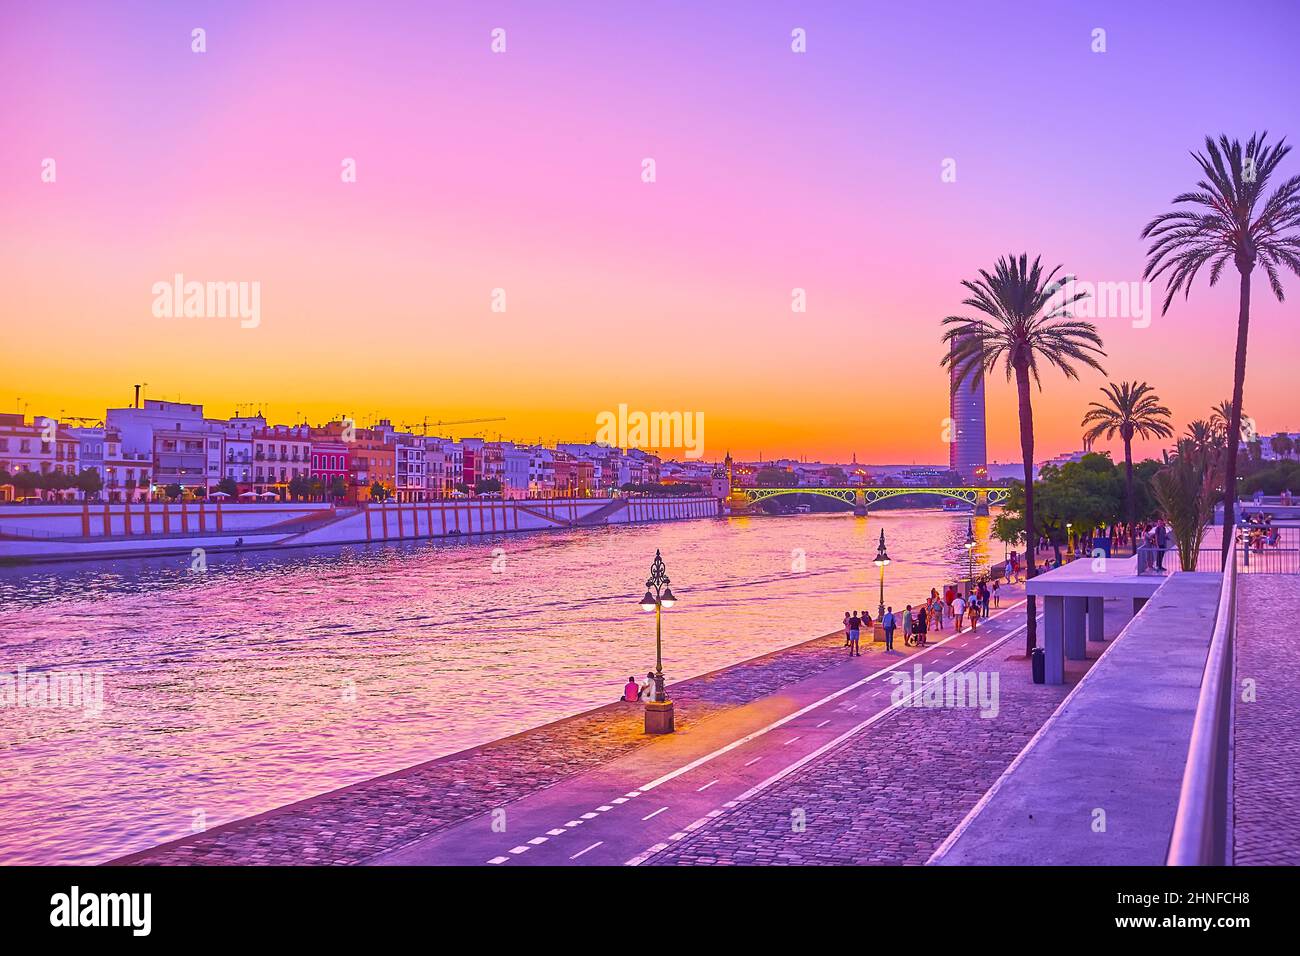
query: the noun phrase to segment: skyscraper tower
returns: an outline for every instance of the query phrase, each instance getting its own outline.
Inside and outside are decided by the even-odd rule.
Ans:
[[[950,468],[966,481],[987,477],[987,465],[984,382],[982,376],[972,389],[973,377],[968,375],[959,385],[958,380],[960,371],[955,362],[950,365],[950,406],[951,432],[949,436],[950,454]],[[961,339],[954,339],[952,347],[955,352]]]

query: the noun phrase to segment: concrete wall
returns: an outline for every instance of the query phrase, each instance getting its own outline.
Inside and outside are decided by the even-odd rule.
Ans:
[[[149,534],[144,533],[143,505],[108,507],[108,521],[113,537],[105,536],[105,506],[90,509],[91,536],[80,536],[85,518],[80,505],[13,506],[0,513],[0,561],[43,561],[184,552],[196,547],[211,549],[233,548],[238,537],[244,549],[345,544],[435,538],[714,517],[720,515],[720,500],[711,497],[657,498],[513,500],[473,499],[401,504],[391,503],[333,510],[327,505],[222,505],[221,524],[217,526],[217,508],[206,505],[201,517],[195,504],[184,513],[186,533],[182,533],[182,514],[177,504],[164,513],[159,505],[150,505]],[[44,512],[22,525],[12,512]],[[6,529],[21,527],[28,533],[4,538]],[[31,530],[44,531],[48,536],[30,536]],[[163,534],[163,513],[171,533]]]

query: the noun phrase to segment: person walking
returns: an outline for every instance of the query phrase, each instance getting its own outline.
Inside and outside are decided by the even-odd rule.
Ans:
[[[968,605],[967,612],[970,624],[970,628],[972,632],[977,631],[977,622],[979,615],[979,604],[975,601],[971,601]]]
[[[849,656],[861,656],[858,650],[860,637],[861,620],[856,613],[850,618],[849,629]]]
[[[951,605],[956,631],[959,635],[963,629],[963,622],[965,610],[965,602],[959,594],[955,595]]]
[[[914,627],[918,646],[924,647],[926,643],[927,627],[927,617],[925,609],[921,608]]]
[[[884,631],[886,651],[893,651],[893,636],[896,625],[895,617],[892,610],[892,606],[887,608],[881,623]]]
[[[906,606],[903,616],[902,626],[905,643],[912,634],[914,626],[912,611],[912,607],[910,604]]]
[[[992,606],[995,608],[1000,607],[1000,586],[999,582],[995,580],[992,585]]]
[[[853,612],[846,610],[844,614],[843,623],[843,629],[845,637],[844,647],[847,648],[850,646],[850,624]]]

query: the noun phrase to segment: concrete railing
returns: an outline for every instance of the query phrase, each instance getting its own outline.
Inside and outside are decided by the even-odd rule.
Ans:
[[[1234,541],[1223,575],[1218,608],[1200,690],[1172,835],[1166,863],[1173,866],[1230,864],[1229,832],[1231,783],[1230,778],[1234,695],[1233,668],[1236,621],[1236,545]]]

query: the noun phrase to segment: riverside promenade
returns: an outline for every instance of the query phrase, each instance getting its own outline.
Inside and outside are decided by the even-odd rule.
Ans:
[[[1003,607],[975,633],[932,632],[933,644],[922,651],[905,647],[899,634],[893,654],[867,643],[861,658],[847,658],[839,632],[670,687],[678,710],[678,734],[650,739],[641,732],[641,706],[620,703],[116,860],[130,864],[469,864],[488,865],[761,862],[923,862],[1025,744],[1105,645],[1089,645],[1088,660],[1071,662],[1066,686],[1032,685],[1023,651],[1024,610],[1016,589],[1003,589]],[[918,665],[931,673],[996,672],[1001,679],[996,714],[984,719],[976,709],[912,708],[897,704],[895,681]],[[1116,630],[1126,616],[1118,603],[1106,618]]]

